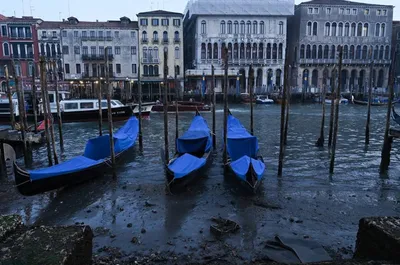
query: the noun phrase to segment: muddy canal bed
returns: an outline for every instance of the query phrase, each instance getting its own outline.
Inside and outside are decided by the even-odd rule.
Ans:
[[[386,108],[372,107],[371,142],[369,147],[364,147],[364,135],[366,110],[364,106],[341,106],[338,144],[335,175],[329,176],[329,150],[316,148],[314,144],[318,137],[320,120],[320,105],[292,105],[283,177],[276,177],[279,146],[279,120],[280,106],[255,106],[255,135],[259,138],[260,150],[263,155],[267,168],[262,186],[256,195],[247,194],[233,182],[223,176],[221,149],[221,139],[217,137],[218,149],[207,175],[191,186],[184,193],[171,195],[166,192],[160,149],[163,145],[163,125],[162,114],[151,114],[151,119],[143,121],[144,150],[141,154],[137,147],[118,165],[118,179],[114,182],[110,176],[100,177],[82,185],[31,197],[24,197],[18,194],[11,181],[0,184],[0,214],[21,214],[26,224],[41,225],[51,225],[86,224],[91,226],[95,235],[93,252],[97,259],[110,256],[129,261],[133,257],[149,257],[182,260],[212,261],[233,260],[246,262],[263,258],[266,241],[272,239],[275,234],[313,239],[327,248],[330,254],[336,258],[347,258],[352,256],[357,232],[359,219],[368,216],[398,216],[400,212],[400,170],[398,153],[400,142],[394,142],[390,170],[387,176],[379,176],[379,167]],[[86,139],[97,134],[97,123],[77,124],[64,124],[65,152],[62,156],[63,161],[82,153]],[[213,217],[223,217],[237,222],[241,228],[237,231],[218,238],[210,232]],[[230,106],[231,112],[249,127],[249,106]],[[46,151],[44,147],[34,152],[34,167],[46,166]],[[180,116],[180,133],[184,132],[194,114],[183,112]],[[217,112],[217,136],[222,135],[222,110]],[[174,138],[174,115],[170,114],[170,144]],[[212,121],[211,113],[203,114],[211,129]],[[115,123],[116,130],[123,123]]]

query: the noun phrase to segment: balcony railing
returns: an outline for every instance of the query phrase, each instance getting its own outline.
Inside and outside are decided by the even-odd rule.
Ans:
[[[153,38],[153,42],[154,44],[158,44],[159,43],[159,39],[157,38]]]
[[[168,44],[169,42],[169,40],[165,38],[163,38],[163,42],[164,44]]]
[[[14,54],[13,53],[12,58],[19,59],[33,59],[33,53],[29,53],[27,54]]]
[[[142,58],[142,63],[147,64],[158,64],[159,62],[159,58]]]
[[[147,38],[143,38],[142,41],[142,43],[148,43],[148,39]]]
[[[85,61],[103,61],[105,60],[105,56],[103,55],[82,55],[82,60]],[[114,58],[113,54],[108,54],[108,60],[110,60],[110,61],[114,59]]]
[[[88,36],[83,36],[81,37],[82,41],[86,41],[90,39],[89,38]]]
[[[96,36],[90,36],[90,40],[92,41],[96,41],[97,40]]]
[[[104,41],[104,36],[98,36],[97,39],[99,41]]]
[[[91,72],[93,73],[87,72],[82,72],[81,76],[83,77],[81,78],[88,79],[98,79],[99,77],[106,78],[105,73],[106,72],[101,72],[100,74],[95,72],[96,73]],[[109,78],[114,78],[116,77],[116,73],[114,72],[109,72]]]
[[[113,37],[111,36],[107,36],[106,39],[108,41],[112,41],[113,39]]]
[[[180,38],[174,38],[174,43],[180,43]]]

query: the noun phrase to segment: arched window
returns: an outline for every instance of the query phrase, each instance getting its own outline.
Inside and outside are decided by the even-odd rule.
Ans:
[[[273,44],[272,57],[272,59],[277,59],[277,44],[275,44],[277,43]]]
[[[343,36],[343,24],[341,21],[338,25],[338,36]]]
[[[356,59],[361,59],[361,45],[357,45],[356,50],[356,54],[355,59],[358,60]]]
[[[325,36],[329,36],[330,34],[330,24],[331,23],[327,22],[325,24],[324,34]]]
[[[253,34],[257,34],[258,32],[258,25],[257,21],[253,21]]]
[[[317,22],[313,22],[313,34],[311,35],[316,36],[317,36],[318,30],[318,23]]]
[[[350,23],[346,22],[345,25],[344,36],[350,36]]]
[[[354,45],[352,45],[350,46],[349,59],[354,59],[355,52],[354,51]]]
[[[264,59],[264,55],[263,54],[264,48],[263,43],[260,43],[258,49],[258,58],[260,59]]]
[[[158,41],[158,33],[159,32],[155,31],[153,33],[153,39],[154,41]]]
[[[385,31],[385,23],[382,23],[381,26],[381,30],[380,34],[383,38],[384,37],[386,32]]]
[[[149,57],[146,55],[148,55],[147,51],[147,47],[143,47],[143,59],[145,59],[145,60]]]
[[[323,50],[322,45],[319,45],[318,48],[318,59],[322,59],[323,55]]]
[[[180,57],[180,51],[179,47],[175,47],[175,59],[179,59]]]
[[[379,47],[380,46],[376,45],[374,51],[374,60],[377,60],[379,57]]]
[[[245,22],[243,21],[241,21],[240,26],[240,34],[245,34]]]
[[[369,24],[368,23],[364,23],[363,32],[363,36],[368,36],[369,34],[368,35],[369,28]]]
[[[142,37],[143,41],[147,41],[147,32],[145,31],[142,32]]]
[[[169,32],[165,31],[163,33],[163,42],[168,42],[168,33]]]
[[[300,48],[300,59],[304,59],[305,55],[305,46],[303,43]]]
[[[283,57],[283,45],[284,44],[280,43],[278,49],[278,59],[282,59]]]
[[[219,57],[218,52],[218,45],[219,44],[215,43],[213,45],[213,59],[218,59],[218,55]]]
[[[306,28],[307,35],[311,35],[312,33],[312,22],[308,22],[307,25],[307,30]]]
[[[180,75],[180,67],[177,65],[175,68],[175,73],[176,75]]]
[[[380,36],[380,23],[376,23],[375,30],[375,36],[378,37]]]
[[[40,46],[40,55],[43,55],[44,57],[45,53],[45,47],[43,43],[41,43]]]
[[[205,43],[202,43],[201,46],[201,59],[206,59],[206,47]],[[217,52],[218,54],[218,51]]]
[[[316,59],[317,57],[317,47],[318,46],[314,45],[312,47],[312,59]]]
[[[235,21],[234,24],[234,34],[239,34],[239,25],[238,21]]]
[[[148,60],[149,62],[153,62],[153,50],[150,46],[148,49],[147,55],[148,53],[147,57],[148,55]]]
[[[349,35],[353,36],[356,36],[356,23],[352,23],[351,26],[351,34]]]
[[[379,59],[382,60],[383,59],[384,51],[384,46],[381,46],[380,48],[379,55]]]
[[[311,45],[307,45],[306,50],[306,59],[310,59],[311,57]]]
[[[349,46],[345,45],[343,51],[343,59],[348,59],[348,47]]]
[[[220,32],[221,34],[225,34],[226,33],[225,28],[225,21],[223,21],[225,20],[221,21],[220,26]]]
[[[251,34],[251,21],[248,21],[247,24],[247,28],[246,32],[247,34]]]
[[[336,51],[335,49],[335,45],[332,45],[331,48],[331,54],[330,59],[335,59],[335,55]]]
[[[10,56],[9,45],[8,43],[3,43],[3,55],[6,56]]]
[[[228,24],[227,32],[228,34],[232,34],[232,21],[228,21],[227,25]]]
[[[159,57],[158,47],[154,47],[153,50],[153,58],[158,59]]]
[[[201,34],[206,34],[207,33],[206,26],[206,22],[204,19],[201,23]]]
[[[332,36],[336,36],[337,32],[337,24],[335,21],[333,24],[332,22],[331,35]]]
[[[329,47],[330,46],[326,45],[324,47],[324,52],[323,57],[324,59],[328,59],[329,57]]]
[[[384,58],[385,60],[389,60],[389,46],[386,46],[385,49],[385,53]]]
[[[159,69],[158,65],[155,65],[154,68],[154,75],[157,76],[159,75]]]
[[[279,23],[279,30],[278,28],[279,32],[279,33],[277,34],[282,35],[284,34],[284,24],[281,20]]]
[[[264,23],[262,20],[260,23],[260,34],[264,34],[265,28],[264,27]]]
[[[143,68],[144,76],[148,76],[149,74],[148,66],[146,65],[144,65]]]
[[[179,32],[177,31],[175,31],[174,36],[174,38],[175,42],[179,42],[180,40],[179,36]]]
[[[365,44],[362,49],[362,59],[365,60],[367,59],[368,49],[368,48]]]
[[[357,36],[362,36],[362,33],[363,27],[362,23],[358,23],[357,32]]]
[[[150,65],[149,68],[149,76],[153,76],[154,74],[154,69],[152,65]]]

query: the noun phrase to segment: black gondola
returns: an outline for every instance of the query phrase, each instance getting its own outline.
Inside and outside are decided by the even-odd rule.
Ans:
[[[394,106],[392,106],[392,113],[393,119],[396,123],[400,125],[400,115],[396,113]]]
[[[89,140],[86,145],[84,154],[73,158],[57,165],[51,167],[28,171],[21,169],[14,160],[14,172],[16,185],[18,190],[22,195],[29,196],[64,187],[65,186],[77,184],[83,182],[101,175],[110,168],[111,158],[110,159],[109,135],[104,135]],[[134,146],[138,133],[138,121],[136,117],[131,117],[114,135],[114,147],[116,158],[120,158],[126,152]]]

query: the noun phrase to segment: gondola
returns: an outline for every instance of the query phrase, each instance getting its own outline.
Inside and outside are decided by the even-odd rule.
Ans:
[[[368,101],[358,100],[353,100],[354,104],[361,105],[368,105]],[[376,102],[372,101],[374,102],[371,102],[371,106],[383,106],[388,104],[386,103]]]
[[[211,162],[211,154],[212,140],[210,130],[205,119],[196,110],[196,114],[194,117],[188,130],[180,137],[176,141],[176,149],[177,151],[173,158],[167,163],[164,160],[164,150],[162,150],[161,155],[164,162],[167,181],[167,187],[171,190],[178,190],[185,187],[192,181],[204,176],[206,170]]]
[[[227,124],[227,146],[228,162],[226,166],[227,173],[234,176],[246,188],[252,192],[255,193],[261,183],[265,169],[265,166],[263,158],[259,153],[258,138],[250,134],[240,122],[240,121],[229,112]]]
[[[392,113],[393,119],[396,123],[400,125],[400,115],[396,113],[394,106],[392,106]]]
[[[23,170],[14,162],[14,168],[15,180],[18,191],[23,195],[29,196],[72,185],[80,183],[101,175],[110,167],[111,160],[109,142],[109,135],[104,135],[89,140],[86,144],[85,150],[83,155],[75,157],[62,163],[50,167],[32,170]],[[138,121],[136,117],[131,117],[114,135],[114,148],[116,159],[121,157],[127,151],[134,146],[138,133]]]

